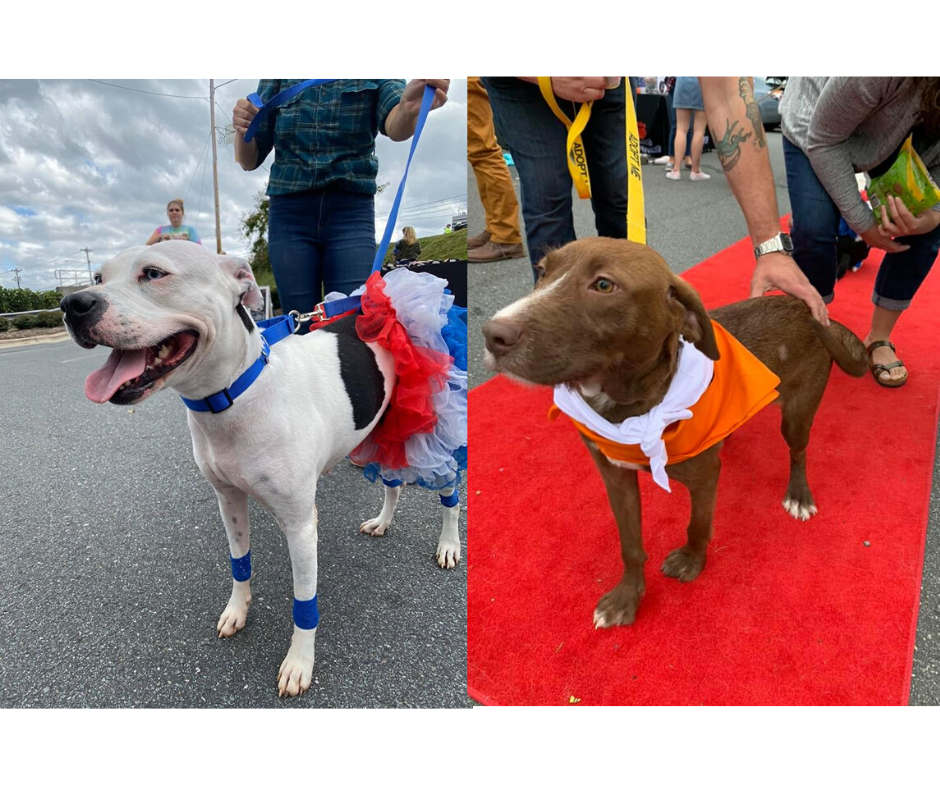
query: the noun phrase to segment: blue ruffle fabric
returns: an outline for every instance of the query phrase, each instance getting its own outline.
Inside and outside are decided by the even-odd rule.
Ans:
[[[433,397],[437,423],[433,432],[414,435],[406,440],[405,450],[409,466],[399,469],[385,469],[374,463],[367,465],[362,472],[370,480],[399,481],[438,490],[459,484],[461,471],[467,468],[467,310],[453,305],[454,298],[446,289],[446,281],[427,273],[398,268],[385,275],[385,291],[391,300],[399,321],[415,345],[450,355],[455,360],[448,373],[447,386]]]

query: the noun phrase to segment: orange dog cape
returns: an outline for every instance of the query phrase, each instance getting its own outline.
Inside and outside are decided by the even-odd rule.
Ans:
[[[689,343],[683,341],[677,373],[663,402],[648,413],[614,425],[596,414],[572,388],[556,387],[555,403],[549,411],[549,419],[554,420],[562,411],[570,416],[577,429],[597,446],[608,459],[650,468],[657,484],[670,492],[665,466],[681,462],[697,455],[725,438],[778,396],[779,378],[719,324],[712,321],[720,359],[714,363]]]

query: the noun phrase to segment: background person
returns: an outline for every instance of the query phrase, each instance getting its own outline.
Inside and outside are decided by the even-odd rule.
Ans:
[[[421,246],[413,227],[407,226],[403,228],[403,237],[395,245],[393,252],[393,257],[396,263],[417,260],[421,252]]]
[[[182,224],[185,215],[183,199],[174,199],[167,204],[167,214],[170,224],[165,226],[157,227],[145,244],[149,246],[163,241],[174,240],[188,240],[202,245],[197,231],[193,226]]]
[[[872,360],[872,373],[879,385],[897,388],[906,382],[908,373],[890,341],[891,332],[929,272],[940,249],[940,205],[914,218],[901,202],[891,198],[881,226],[859,192],[855,173],[881,174],[895,161],[900,147],[913,130],[915,145],[935,180],[940,179],[940,78],[888,77],[794,77],[789,80],[781,105],[783,141],[792,214],[794,258],[827,304],[833,300],[838,262],[837,236],[841,216],[867,244],[887,251],[877,276],[872,297],[874,306],[870,329],[864,341]]]
[[[698,78],[694,77],[677,77],[673,98],[673,104],[676,115],[674,142],[674,160],[684,160],[686,152],[687,133],[691,122],[693,127],[690,156],[691,156],[691,170],[690,179],[694,181],[710,179],[710,175],[702,172],[700,168],[706,122],[702,93]],[[681,167],[674,166],[665,176],[671,180],[679,180],[681,176]]]
[[[666,102],[669,120],[668,153],[651,161],[653,165],[666,165],[667,172],[674,167],[674,157],[675,137],[677,126],[676,111],[674,105],[674,91],[677,77],[665,77],[663,85],[663,95]],[[686,145],[687,154],[684,158],[683,163],[687,168],[691,168],[691,159],[688,154],[692,146],[692,130],[691,126],[687,128]]]

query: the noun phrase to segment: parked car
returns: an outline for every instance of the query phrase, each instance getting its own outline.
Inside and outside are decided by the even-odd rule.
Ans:
[[[455,231],[466,228],[467,226],[467,213],[463,213],[452,216],[452,229]]]
[[[779,103],[784,93],[787,77],[754,77],[754,95],[761,113],[761,117],[765,130],[770,130],[779,127],[781,120]]]

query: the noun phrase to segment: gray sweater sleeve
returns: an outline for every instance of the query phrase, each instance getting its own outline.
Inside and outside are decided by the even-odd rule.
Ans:
[[[855,171],[848,147],[843,144],[861,124],[886,103],[887,99],[897,91],[899,84],[898,77],[870,78],[846,77],[833,77],[824,86],[813,110],[808,130],[805,151],[819,179],[852,229],[861,234],[875,224],[874,214],[861,199],[854,175]]]

